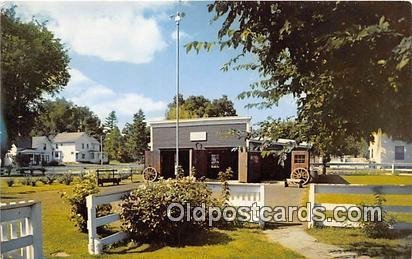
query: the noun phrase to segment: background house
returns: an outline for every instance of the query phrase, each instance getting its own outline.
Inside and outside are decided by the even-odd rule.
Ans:
[[[68,133],[66,132],[64,133],[60,133],[55,136],[53,140],[54,148],[62,153],[62,159],[63,163],[72,162],[99,163],[101,159],[100,144],[94,137],[90,136],[84,132],[72,132]],[[106,162],[107,158],[103,155],[103,161]]]
[[[369,147],[370,161],[378,163],[412,163],[412,143],[408,143],[403,141],[393,139],[389,137],[385,134],[380,131],[374,134],[374,142],[371,142]]]
[[[58,163],[62,162],[62,157],[63,155],[61,151],[57,150],[54,146],[52,141],[50,137],[44,136],[41,136],[37,137],[33,137],[32,140],[32,148],[43,155],[43,159],[46,163],[50,163],[51,161],[55,161]]]

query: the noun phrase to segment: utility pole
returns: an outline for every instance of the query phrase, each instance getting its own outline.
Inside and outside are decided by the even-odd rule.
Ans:
[[[100,155],[101,163],[99,164],[103,165],[103,144],[102,135],[100,135]]]
[[[175,16],[174,16],[177,28],[176,41],[176,151],[175,172],[175,176],[177,177],[179,173],[179,29],[180,21],[183,15],[179,12],[177,12]]]

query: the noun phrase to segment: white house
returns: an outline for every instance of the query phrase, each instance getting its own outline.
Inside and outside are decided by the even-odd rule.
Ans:
[[[46,136],[41,136],[37,137],[33,137],[32,140],[32,149],[37,152],[42,154],[43,158],[42,160],[48,163],[52,161],[55,161],[59,163],[62,162],[62,156],[63,156],[62,152],[57,149],[53,144],[52,139]]]
[[[408,163],[412,163],[412,142],[410,143],[398,140],[395,140],[389,137],[385,134],[380,131],[374,134],[374,142],[371,142],[369,147],[370,161],[378,163],[392,163],[399,164]]]
[[[69,162],[78,162],[99,163],[101,159],[100,143],[93,137],[89,136],[84,132],[74,132],[68,133],[60,133],[55,136],[53,140],[53,144],[55,149],[62,152],[62,161],[66,163]],[[106,162],[107,158],[103,155],[103,161]]]

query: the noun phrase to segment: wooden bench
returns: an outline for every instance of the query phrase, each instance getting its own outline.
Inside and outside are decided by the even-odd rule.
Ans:
[[[303,186],[304,180],[300,179],[285,179],[284,185],[286,186],[284,187],[289,187],[290,185],[297,186],[299,187],[297,188],[303,188]]]

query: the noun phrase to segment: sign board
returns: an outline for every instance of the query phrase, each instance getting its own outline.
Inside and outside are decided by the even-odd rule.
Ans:
[[[205,132],[190,132],[190,141],[206,141],[207,139],[207,133]]]

